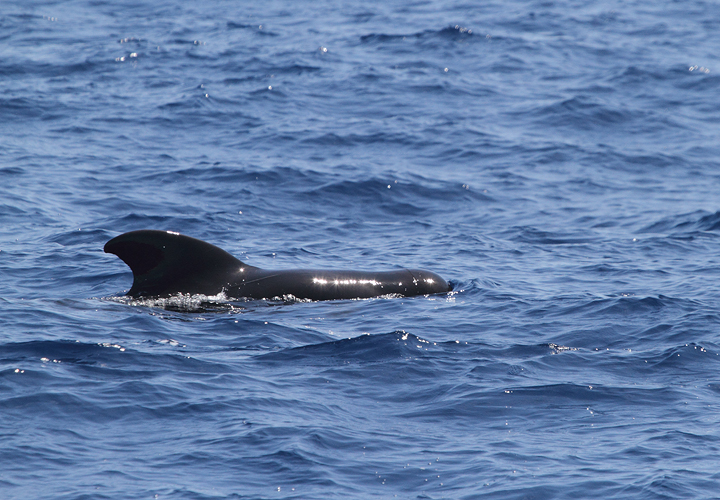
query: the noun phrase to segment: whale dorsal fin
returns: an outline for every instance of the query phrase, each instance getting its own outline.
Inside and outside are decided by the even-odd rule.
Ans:
[[[221,292],[227,276],[243,268],[251,268],[227,252],[215,246],[200,240],[169,231],[147,230],[139,230],[123,234],[108,241],[104,248],[104,252],[115,254],[131,268],[134,280],[128,296],[157,296],[168,295],[179,292],[213,295]]]

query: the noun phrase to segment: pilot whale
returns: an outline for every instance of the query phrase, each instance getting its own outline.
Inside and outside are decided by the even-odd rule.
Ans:
[[[134,297],[166,297],[179,293],[214,295],[224,292],[227,296],[235,298],[270,299],[276,297],[293,296],[300,299],[323,300],[368,298],[392,294],[411,296],[445,293],[451,290],[449,284],[437,274],[425,270],[409,269],[380,272],[370,272],[339,270],[264,270],[244,263],[222,249],[204,241],[169,231],[149,230],[139,230],[122,234],[108,241],[104,247],[104,252],[116,255],[128,265],[133,273],[133,284],[127,295]]]

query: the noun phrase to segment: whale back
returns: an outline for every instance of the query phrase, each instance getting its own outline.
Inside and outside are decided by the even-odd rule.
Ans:
[[[222,249],[201,240],[167,231],[147,230],[139,230],[123,234],[108,241],[104,248],[104,252],[115,254],[129,266],[133,273],[133,286],[127,294],[134,297],[147,296],[166,296],[179,292],[210,295],[220,293],[227,285],[228,277],[238,272],[239,268],[251,268]]]

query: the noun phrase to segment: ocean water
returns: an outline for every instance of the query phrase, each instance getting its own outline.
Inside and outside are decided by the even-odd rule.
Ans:
[[[0,3],[0,498],[7,499],[320,499],[372,498],[443,499],[720,499],[720,12],[713,1],[435,1],[297,2],[32,0]],[[452,293],[423,297],[314,302],[178,297],[168,301],[126,300],[133,276],[120,259],[101,251],[107,239],[136,228],[174,230],[220,246],[251,265],[267,268],[429,269],[452,281]]]

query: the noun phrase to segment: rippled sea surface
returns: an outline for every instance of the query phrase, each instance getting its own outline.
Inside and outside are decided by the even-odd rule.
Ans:
[[[586,1],[434,1],[299,2],[32,0],[2,4],[0,15],[0,496],[4,499],[313,499],[380,498],[596,499],[720,498],[720,12],[714,2]],[[174,230],[212,243],[261,268],[429,269],[451,281],[455,290],[447,295],[319,302],[217,300],[182,296],[166,302],[124,300],[133,278],[125,263],[102,250],[107,239],[134,229]]]

